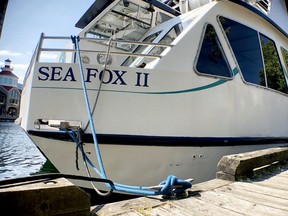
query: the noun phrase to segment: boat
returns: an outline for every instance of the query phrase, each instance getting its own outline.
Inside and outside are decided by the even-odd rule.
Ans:
[[[96,168],[101,169],[99,162],[100,156],[104,166],[107,178],[113,181],[130,185],[156,185],[169,175],[173,175],[183,179],[193,178],[195,183],[202,182],[214,178],[218,161],[225,155],[287,145],[288,141],[288,91],[287,87],[288,71],[288,4],[283,0],[276,1],[266,0],[206,0],[168,1],[146,0],[96,0],[75,25],[81,29],[79,35],[71,37],[41,35],[25,77],[22,95],[19,123],[37,146],[61,173],[99,177],[91,168],[87,169],[81,158],[87,157]],[[47,61],[44,54],[52,54],[58,55],[57,61]],[[91,187],[90,183],[74,181],[80,187]],[[76,151],[83,147],[83,152]]]

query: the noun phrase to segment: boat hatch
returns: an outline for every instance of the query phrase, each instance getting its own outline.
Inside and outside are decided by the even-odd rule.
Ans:
[[[49,129],[53,130],[66,129],[74,129],[81,128],[81,123],[80,121],[62,120],[56,120],[40,119],[36,119],[34,123],[34,127],[37,129],[45,129],[45,130]]]

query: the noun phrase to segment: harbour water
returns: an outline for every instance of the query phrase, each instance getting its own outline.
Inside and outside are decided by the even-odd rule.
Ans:
[[[0,122],[0,180],[8,179],[11,178],[24,177],[32,175],[40,171],[47,160],[45,158],[38,149],[33,143],[25,132],[18,125],[13,122]]]
[[[0,122],[0,180],[11,179],[30,176],[34,174],[50,173],[57,172],[53,165],[45,158],[25,132],[23,131],[21,127],[13,122]],[[114,194],[107,197],[100,197],[92,190],[88,190],[84,189],[91,195],[91,203],[92,205],[108,203],[133,198],[137,196],[128,195],[130,196],[112,193]]]

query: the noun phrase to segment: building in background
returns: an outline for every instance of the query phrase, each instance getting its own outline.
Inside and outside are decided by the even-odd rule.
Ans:
[[[3,117],[15,118],[18,116],[19,112],[20,105],[21,89],[18,88],[18,77],[14,74],[12,73],[13,69],[11,66],[11,61],[12,60],[9,59],[5,60],[5,66],[1,68],[0,77],[0,115],[3,119]]]
[[[3,29],[4,20],[5,16],[8,3],[8,0],[1,0],[0,3],[0,37],[1,39],[2,27]]]

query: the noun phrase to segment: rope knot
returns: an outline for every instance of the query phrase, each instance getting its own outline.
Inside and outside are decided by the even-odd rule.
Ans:
[[[71,35],[71,39],[74,44],[76,44],[76,40],[78,43],[80,40],[79,36],[75,36]]]

